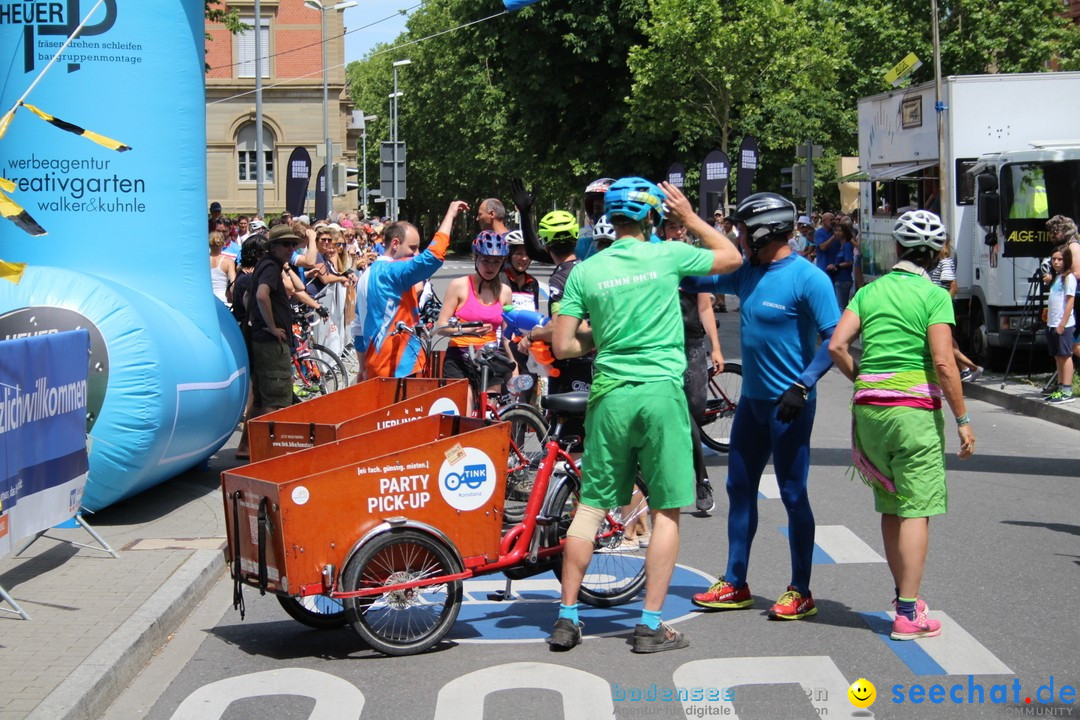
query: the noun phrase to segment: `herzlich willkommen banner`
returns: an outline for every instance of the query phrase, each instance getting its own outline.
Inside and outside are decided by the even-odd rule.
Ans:
[[[70,519],[80,509],[88,468],[86,444],[87,385],[90,338],[88,330],[80,330],[0,341],[0,557],[9,552],[13,543]]]

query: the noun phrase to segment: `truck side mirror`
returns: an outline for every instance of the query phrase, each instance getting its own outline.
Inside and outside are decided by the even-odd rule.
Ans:
[[[977,206],[977,220],[979,225],[985,228],[991,228],[1000,224],[1000,201],[999,194],[996,190],[990,191],[979,192]]]

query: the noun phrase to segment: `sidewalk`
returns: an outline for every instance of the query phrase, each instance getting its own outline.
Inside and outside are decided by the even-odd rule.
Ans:
[[[20,557],[0,557],[0,583],[33,618],[29,622],[3,612],[0,619],[0,720],[99,718],[224,572],[224,516],[219,484],[220,472],[236,464],[232,456],[238,435],[202,469],[194,470],[86,519],[121,555],[115,560],[106,553],[42,538]],[[1048,406],[1038,394],[1042,384],[1032,384],[1015,375],[1002,390],[1000,376],[985,375],[976,383],[964,383],[965,396],[1002,406],[1019,413],[1080,430],[1080,401],[1061,406]],[[738,313],[720,315],[721,337],[737,337]],[[89,537],[81,530],[52,530],[49,535],[90,543]]]
[[[0,559],[0,583],[31,618],[30,622],[5,612],[0,618],[0,720],[83,718],[99,718],[224,572],[225,527],[219,473],[235,464],[232,450],[221,450],[208,464],[98,513],[84,517],[121,556],[117,559],[103,552],[42,537],[18,558],[11,554]],[[93,540],[81,529],[50,530],[48,535],[94,546]],[[228,445],[234,448],[238,433]]]

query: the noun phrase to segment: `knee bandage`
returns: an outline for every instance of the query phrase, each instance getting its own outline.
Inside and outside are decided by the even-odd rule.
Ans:
[[[585,505],[579,504],[572,522],[567,532],[567,537],[575,537],[583,540],[591,544],[595,541],[596,534],[606,516],[605,510]]]

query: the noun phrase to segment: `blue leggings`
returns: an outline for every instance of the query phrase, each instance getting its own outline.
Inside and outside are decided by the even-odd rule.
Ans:
[[[788,514],[792,574],[791,585],[802,594],[808,594],[815,535],[815,523],[807,492],[810,451],[809,443],[816,409],[816,400],[810,400],[794,422],[786,424],[776,419],[776,405],[771,401],[756,400],[743,397],[738,404],[732,426],[727,487],[729,502],[728,534],[729,552],[725,580],[738,587],[746,584],[750,549],[758,524],[757,496],[761,475],[772,452],[780,494]]]

